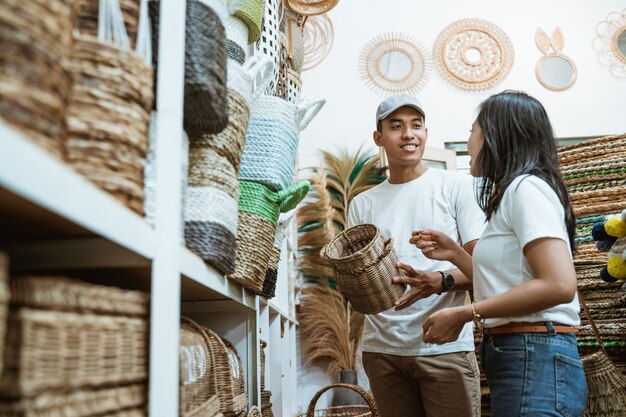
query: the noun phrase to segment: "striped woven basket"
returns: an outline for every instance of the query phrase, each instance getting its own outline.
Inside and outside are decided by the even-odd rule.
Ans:
[[[180,336],[180,371],[179,400],[179,417],[197,417],[202,416],[213,417],[220,413],[220,401],[217,391],[217,384],[213,352],[209,349],[210,343],[205,331],[196,323],[185,317],[181,317]]]
[[[60,159],[64,158],[65,116],[68,96],[71,90],[71,78],[69,68],[69,60],[73,43],[72,36],[73,9],[71,0],[31,0],[27,1],[0,1],[0,40],[2,59],[0,63],[0,118],[19,128],[36,144]]]
[[[237,200],[239,195],[239,186],[237,181],[235,169],[227,158],[218,154],[216,150],[209,146],[202,140],[197,143],[191,142],[189,156],[189,187],[214,187],[230,195],[233,199]]]
[[[289,212],[280,214],[277,226],[272,250],[265,277],[263,284],[263,289],[260,295],[268,299],[274,298],[278,275],[278,270],[281,254],[282,245],[285,238],[285,233],[290,224],[295,212],[293,210]]]
[[[138,213],[143,215],[143,171],[148,148],[148,139],[150,116],[153,101],[152,70],[135,52],[122,49],[87,35],[77,35],[75,39],[72,73],[74,82],[67,112],[67,124],[68,132],[65,145],[67,162],[77,171]]]
[[[272,253],[277,221],[280,213],[292,210],[305,196],[308,191],[309,185],[308,181],[301,181],[282,191],[275,192],[260,184],[244,181],[240,181],[241,196],[239,202],[239,221],[237,235],[236,271],[228,277],[256,294],[261,294],[268,264]]]
[[[280,63],[280,32],[281,0],[266,0],[264,12],[263,21],[260,38],[255,45],[256,54],[265,56],[269,61],[273,63],[272,70],[272,75],[269,82],[265,87],[265,93],[268,95],[275,95],[278,81],[278,71]]]
[[[350,228],[339,234],[320,251],[320,257],[332,263],[335,278],[341,292],[348,298],[354,309],[364,314],[374,314],[387,310],[393,306],[394,302],[404,294],[406,286],[391,283],[394,276],[403,275],[403,271],[396,267],[397,257],[393,248],[393,238],[385,239],[376,226],[369,224],[362,224]]]
[[[240,45],[231,39],[227,39],[227,48],[228,58],[234,60],[242,66],[247,58],[247,55],[244,48]]]
[[[295,105],[277,97],[261,96],[251,108],[251,116],[239,174],[240,180],[257,182],[275,190],[283,189],[293,182],[300,130],[304,129],[325,103],[323,99],[305,102]]]
[[[591,161],[596,161],[606,159],[607,157],[615,159],[619,158],[623,159],[626,155],[626,133],[622,134],[614,135],[604,137],[559,148],[559,161],[563,169],[572,165],[577,165]]]
[[[185,54],[184,129],[190,136],[196,136],[208,133],[219,133],[225,128],[228,122],[227,83],[227,76],[226,72],[227,64],[226,31],[218,14],[200,0],[187,0],[186,19]],[[150,15],[152,22],[152,34],[153,56],[157,69],[159,26],[159,2],[150,1]]]
[[[248,36],[247,43],[250,44],[255,42],[260,38],[264,15],[265,5],[263,0],[242,0],[233,15],[240,20],[245,23],[248,29]],[[231,0],[227,2],[230,4]]]
[[[194,144],[194,148],[208,148],[213,150],[218,155],[227,159],[236,172],[239,170],[240,162],[246,137],[249,119],[249,106],[243,96],[230,87],[228,93],[229,101],[229,122],[226,128],[222,132],[212,135],[208,134],[192,138]]]
[[[249,31],[247,25],[242,21],[233,15],[229,15],[227,19],[226,29],[226,33],[227,39],[233,43],[241,48],[244,52],[244,62],[247,57],[248,43],[248,39]],[[244,64],[241,61],[240,64]]]

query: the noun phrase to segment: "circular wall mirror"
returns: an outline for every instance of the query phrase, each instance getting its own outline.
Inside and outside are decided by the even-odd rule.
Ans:
[[[412,63],[411,58],[401,51],[389,51],[381,56],[378,66],[379,71],[381,75],[390,80],[397,81],[404,79],[410,75],[412,68]]]
[[[621,33],[620,31],[617,37],[616,35],[616,48],[617,52],[622,55],[621,56],[622,60],[626,61],[626,27],[623,27]]]
[[[550,89],[558,91],[567,89],[575,82],[577,74],[576,68],[573,62],[565,56],[561,55],[549,55],[543,57],[538,63],[536,69],[536,75],[541,84]]]
[[[597,59],[600,66],[610,71],[611,75],[618,79],[626,79],[626,9],[620,12],[611,12],[604,21],[599,22],[596,26],[596,36],[592,42],[592,46],[597,55]]]
[[[386,95],[398,93],[408,93],[415,94],[421,90],[429,77],[430,65],[425,46],[410,34],[389,32],[379,35],[371,40],[363,47],[359,59],[359,70],[361,78],[369,88],[381,95]]]

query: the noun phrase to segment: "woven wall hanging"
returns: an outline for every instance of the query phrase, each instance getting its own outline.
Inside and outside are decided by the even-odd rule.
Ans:
[[[471,91],[479,91],[488,89],[500,83],[509,73],[514,61],[514,51],[512,43],[506,34],[496,25],[488,21],[475,18],[457,20],[449,25],[439,34],[433,49],[433,57],[437,70],[446,81],[459,88]]]
[[[302,67],[302,71],[310,70],[320,64],[329,54],[333,44],[334,38],[334,30],[332,22],[327,15],[322,15],[318,16],[313,16],[306,19],[303,25],[304,53],[304,62]]]
[[[412,35],[406,33],[388,32],[377,36],[369,41],[362,49],[359,60],[359,71],[361,78],[371,90],[379,94],[386,95],[400,93],[409,93],[416,94],[425,86],[430,74],[430,58],[427,50],[423,43]]]
[[[596,29],[596,36],[592,42],[592,46],[597,55],[598,62],[600,66],[610,71],[611,75],[618,79],[626,79],[626,8],[621,12],[613,12],[609,14],[605,20],[597,24]]]

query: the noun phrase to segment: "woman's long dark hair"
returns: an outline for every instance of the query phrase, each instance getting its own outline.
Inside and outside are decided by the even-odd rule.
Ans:
[[[521,175],[535,175],[545,180],[556,193],[564,209],[566,223],[571,249],[575,251],[575,218],[568,193],[561,174],[556,149],[556,142],[551,124],[545,109],[539,101],[523,92],[507,90],[492,96],[480,104],[477,121],[483,133],[484,143],[475,163],[477,170],[477,177],[482,177],[482,181],[478,181],[476,191],[478,204],[485,213],[488,221],[497,209],[505,191],[514,179]]]

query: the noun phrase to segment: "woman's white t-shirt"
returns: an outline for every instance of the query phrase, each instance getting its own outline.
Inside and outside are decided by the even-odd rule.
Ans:
[[[534,278],[528,262],[523,253],[524,246],[535,239],[548,237],[561,239],[569,245],[568,233],[564,220],[564,209],[556,193],[544,180],[536,176],[524,175],[515,179],[505,191],[497,211],[493,213],[473,253],[473,284],[475,301],[480,301],[498,296]],[[567,325],[576,326],[580,324],[578,299],[577,294],[571,302],[558,305],[542,311],[524,316],[487,319],[484,327],[493,327],[512,322],[536,322],[551,321]]]

